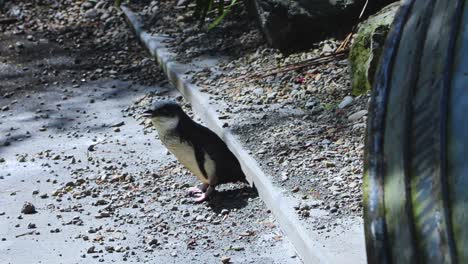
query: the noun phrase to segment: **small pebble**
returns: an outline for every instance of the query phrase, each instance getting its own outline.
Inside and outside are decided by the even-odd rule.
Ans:
[[[230,263],[231,258],[226,256],[222,256],[221,259],[221,261],[223,264]]]
[[[25,202],[22,208],[21,213],[28,214],[32,214],[36,213],[36,209],[34,205],[33,204],[29,202]]]

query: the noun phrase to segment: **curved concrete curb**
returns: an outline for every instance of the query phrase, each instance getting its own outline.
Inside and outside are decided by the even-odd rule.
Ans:
[[[358,258],[350,258],[341,256],[337,258],[336,252],[342,252],[338,249],[334,249],[335,253],[328,254],[321,238],[311,236],[309,231],[306,230],[293,208],[295,204],[295,200],[283,194],[281,189],[273,185],[269,177],[265,174],[252,156],[244,149],[240,143],[230,131],[223,128],[223,123],[219,120],[218,115],[208,101],[208,96],[200,92],[198,87],[187,81],[188,75],[184,73],[189,70],[188,66],[175,62],[175,54],[172,54],[163,42],[169,38],[158,36],[154,36],[144,31],[140,20],[131,10],[124,6],[121,6],[127,20],[139,39],[151,55],[155,57],[170,81],[181,93],[190,104],[195,112],[205,123],[205,125],[218,134],[226,143],[239,160],[244,171],[250,183],[255,185],[261,198],[266,204],[268,208],[272,211],[280,225],[280,227],[295,247],[298,254],[305,263],[341,263],[344,259],[348,263],[357,263],[363,261],[353,261],[353,259],[362,259],[360,252]],[[347,249],[346,241],[339,240],[342,244],[337,248]],[[357,249],[363,251],[361,255],[365,255],[364,247]]]

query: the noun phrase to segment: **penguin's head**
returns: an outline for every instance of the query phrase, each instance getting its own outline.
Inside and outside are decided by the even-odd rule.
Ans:
[[[159,131],[165,131],[172,130],[176,128],[181,118],[185,114],[180,106],[176,103],[172,101],[163,100],[153,102],[151,106],[144,112],[142,116],[150,118],[153,124],[157,129]]]

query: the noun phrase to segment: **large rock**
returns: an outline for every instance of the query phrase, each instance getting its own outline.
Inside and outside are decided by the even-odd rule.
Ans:
[[[352,90],[354,95],[364,94],[370,90],[372,86],[375,73],[382,51],[386,36],[389,30],[396,12],[399,6],[399,2],[396,2],[385,7],[375,15],[370,17],[359,26],[359,29],[352,44],[349,57],[352,77]]]
[[[321,39],[327,34],[332,32],[339,28],[349,28],[356,20],[364,5],[367,0],[252,0],[251,5],[254,13],[257,17],[268,42],[274,47],[286,53],[303,49],[310,48],[315,40]],[[390,3],[396,0],[375,0],[369,2],[366,12],[369,13]]]

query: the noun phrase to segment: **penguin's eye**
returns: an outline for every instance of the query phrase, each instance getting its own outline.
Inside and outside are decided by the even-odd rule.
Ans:
[[[168,115],[169,113],[167,109],[164,108],[160,110],[160,114],[164,115]]]

